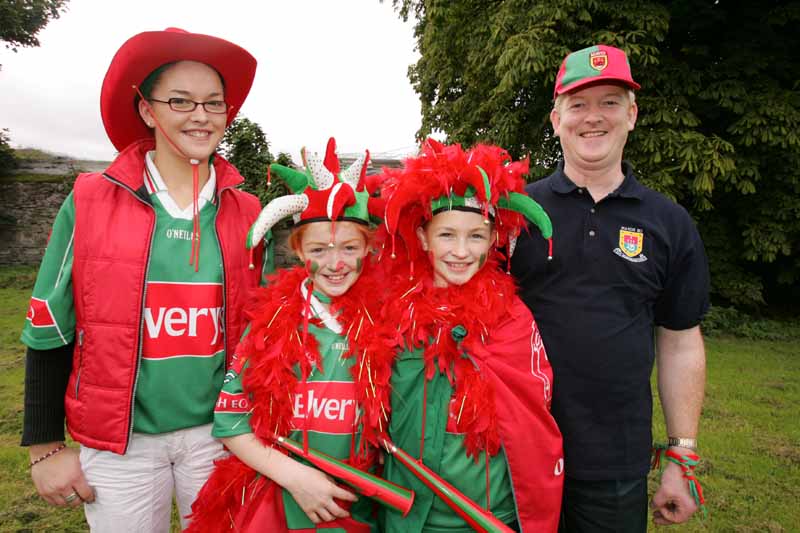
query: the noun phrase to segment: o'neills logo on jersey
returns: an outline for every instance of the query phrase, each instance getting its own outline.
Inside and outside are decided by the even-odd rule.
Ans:
[[[147,359],[164,359],[178,357],[210,357],[224,349],[222,301],[222,285],[217,283],[186,283],[148,282],[144,314],[143,357]]]
[[[295,395],[292,424],[294,429],[302,430],[305,426],[306,430],[332,434],[350,434],[356,421],[357,409],[355,398],[355,385],[351,382],[326,382],[316,381],[307,383],[307,394],[300,392]],[[298,384],[298,390],[302,390],[302,384]]]

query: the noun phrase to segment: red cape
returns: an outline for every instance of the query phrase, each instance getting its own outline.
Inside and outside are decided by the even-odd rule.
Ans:
[[[493,455],[503,446],[509,466],[520,526],[527,532],[557,531],[561,505],[563,482],[563,455],[561,434],[550,412],[553,381],[551,368],[535,322],[530,312],[518,296],[512,277],[498,270],[496,259],[492,259],[465,285],[438,289],[432,286],[430,266],[424,263],[413,280],[401,267],[394,278],[392,295],[383,311],[384,325],[392,318],[389,329],[397,346],[423,347],[428,379],[437,369],[448,374],[454,386],[455,404],[461,406],[458,430],[465,433],[466,454],[477,458],[484,449]],[[450,334],[456,326],[462,326],[466,333],[459,343]]]
[[[498,325],[491,335],[491,341],[486,346],[487,354],[482,373],[494,390],[499,433],[509,465],[518,512],[518,520],[524,532],[557,531],[561,505],[563,482],[563,457],[561,433],[549,411],[552,383],[552,374],[537,327],[527,306],[515,295],[509,319]]]

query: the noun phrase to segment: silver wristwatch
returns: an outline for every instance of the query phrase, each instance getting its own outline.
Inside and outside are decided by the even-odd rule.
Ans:
[[[668,437],[668,446],[673,447],[680,447],[689,449],[693,451],[697,451],[697,439],[693,438],[672,437]]]

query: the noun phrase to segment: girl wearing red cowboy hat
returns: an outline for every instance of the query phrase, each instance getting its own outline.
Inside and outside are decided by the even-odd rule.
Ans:
[[[556,531],[560,506],[563,464],[561,435],[550,412],[553,379],[551,369],[534,319],[517,295],[513,278],[501,268],[506,259],[498,249],[512,253],[516,238],[530,219],[548,240],[552,233],[551,222],[541,207],[524,193],[522,176],[528,172],[528,161],[512,162],[508,152],[496,146],[478,145],[467,152],[458,145],[446,146],[430,139],[424,143],[419,156],[405,161],[403,169],[387,169],[381,195],[386,198],[386,216],[383,232],[384,250],[381,262],[391,274],[390,291],[380,317],[387,335],[398,349],[391,380],[392,413],[384,474],[387,480],[416,490],[416,500],[407,517],[387,509],[383,526],[386,532]],[[425,467],[441,478],[432,482]]]
[[[101,113],[107,133],[120,154],[103,173],[81,174],[57,216],[36,283],[22,339],[27,346],[25,408],[22,444],[30,446],[31,474],[40,496],[53,505],[76,506],[84,503],[87,519],[92,531],[168,531],[174,495],[185,527],[191,504],[224,448],[210,434],[213,411],[227,362],[244,328],[242,311],[246,294],[259,284],[260,270],[247,268],[250,261],[241,241],[261,208],[257,199],[234,188],[243,181],[236,169],[215,152],[225,130],[245,100],[255,75],[256,61],[247,51],[225,40],[172,28],[135,35],[121,46],[110,64],[101,91]],[[81,449],[64,446],[64,418],[68,430]],[[254,263],[261,264],[259,246]]]

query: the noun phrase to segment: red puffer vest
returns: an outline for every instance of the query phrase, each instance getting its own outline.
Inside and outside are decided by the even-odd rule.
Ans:
[[[124,454],[127,448],[132,422],[132,409],[139,362],[145,280],[155,222],[155,213],[143,183],[144,157],[154,147],[153,140],[136,142],[121,152],[105,173],[81,174],[74,185],[75,222],[72,277],[76,322],[76,338],[72,369],[65,399],[67,428],[75,440],[89,447]],[[261,266],[251,271],[245,241],[248,230],[260,211],[260,202],[253,196],[233,188],[244,180],[233,166],[217,155],[214,160],[217,184],[218,210],[215,224],[223,265],[225,333],[226,354],[232,354],[245,325],[243,310],[248,295],[259,283]],[[260,265],[260,249],[255,264]]]

